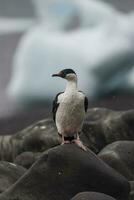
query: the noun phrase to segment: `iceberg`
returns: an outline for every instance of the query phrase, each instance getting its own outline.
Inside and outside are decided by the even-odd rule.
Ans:
[[[9,96],[20,103],[32,101],[48,100],[52,98],[57,92],[62,91],[65,87],[62,80],[53,80],[50,75],[64,68],[73,68],[77,73],[79,77],[79,86],[91,99],[97,98],[111,92],[118,90],[124,91],[129,89],[130,83],[128,80],[134,65],[134,29],[132,25],[134,22],[134,14],[125,14],[118,11],[106,3],[95,0],[73,0],[75,1],[67,0],[52,0],[48,1],[40,0],[32,0],[39,20],[39,23],[32,27],[22,38],[19,44],[14,57],[12,78],[7,89]]]

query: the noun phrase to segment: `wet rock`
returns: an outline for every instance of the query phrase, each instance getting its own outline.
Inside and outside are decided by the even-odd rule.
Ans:
[[[42,152],[46,150],[59,144],[60,143],[60,139],[57,133],[55,125],[52,119],[45,119],[40,121],[39,121],[36,123],[13,135],[1,136],[0,137],[0,160],[2,160],[13,161],[17,156],[18,155],[22,153],[22,152],[29,151],[36,153],[37,152]]]
[[[126,111],[113,111],[108,109],[102,108],[92,108],[94,109],[89,109],[83,127],[80,137],[84,144],[97,154],[103,147],[115,141],[122,140],[134,140],[134,127],[133,123],[134,119],[134,110]],[[61,139],[58,135],[57,130],[54,123],[52,119],[44,119],[30,126],[19,132],[14,135],[4,136],[0,136],[0,159],[2,160],[13,161],[16,157],[18,155],[26,151],[30,151],[35,153],[44,151],[57,145],[61,143]]]
[[[129,200],[134,200],[134,181],[130,181],[130,189],[131,191],[130,190]]]
[[[56,147],[46,151],[38,161],[29,169],[25,175],[21,178],[7,191],[0,195],[0,200],[9,200],[13,199],[22,200],[62,200],[66,200],[70,199],[75,195],[80,192],[89,191],[94,191],[108,194],[118,199],[127,199],[129,191],[129,184],[127,180],[121,175],[107,165],[101,160],[93,153],[89,150],[86,152],[84,151],[74,144],[67,144],[65,145],[60,145]]]
[[[115,169],[123,175],[130,181],[134,180],[134,158],[133,160],[134,154],[134,141],[118,141],[111,144],[110,144],[103,149],[98,155],[100,158],[113,168]]]
[[[92,150],[96,153],[98,153],[102,148],[106,146],[106,145],[119,140],[134,140],[134,133],[133,135],[134,129],[134,122],[133,124],[134,118],[134,110],[124,111],[114,111],[109,109],[101,108],[92,108],[94,109],[89,109],[87,115],[85,122],[83,126],[83,132],[81,135],[81,137],[85,144]]]
[[[0,193],[2,193],[4,191],[19,179],[26,171],[26,169],[18,165],[11,163],[3,161],[0,161]]]
[[[41,155],[41,153],[26,152],[24,152],[22,153],[15,158],[14,163],[24,167],[27,168],[31,167],[31,166]]]
[[[81,192],[83,193],[79,193],[72,198],[71,200],[114,200],[116,199],[108,195],[102,193],[92,192]]]

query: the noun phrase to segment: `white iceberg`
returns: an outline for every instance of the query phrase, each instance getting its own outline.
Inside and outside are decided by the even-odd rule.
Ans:
[[[34,27],[25,34],[18,47],[14,59],[14,63],[13,74],[8,89],[8,94],[14,99],[21,102],[44,100],[51,99],[58,91],[62,91],[64,88],[63,81],[61,80],[51,78],[51,74],[65,68],[72,68],[77,71],[79,78],[79,88],[85,91],[91,98],[96,96],[100,93],[107,93],[122,85],[124,81],[128,82],[126,73],[132,69],[134,65],[134,30],[133,26],[134,20],[134,15],[130,14],[126,15],[119,12],[105,3],[93,0],[73,0],[75,1],[67,0],[53,0],[47,1],[41,0],[35,1],[34,0],[34,6],[36,3],[37,13],[40,19],[40,24]]]

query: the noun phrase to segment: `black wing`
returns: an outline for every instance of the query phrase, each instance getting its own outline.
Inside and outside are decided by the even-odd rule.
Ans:
[[[85,108],[85,112],[87,112],[88,106],[88,99],[85,95],[84,106]]]
[[[57,94],[53,102],[52,109],[53,117],[54,123],[55,121],[56,113],[59,105],[58,100],[58,96],[62,93],[64,92],[61,92]]]
[[[85,96],[84,102],[85,112],[87,112],[88,106],[88,98]],[[84,95],[85,94],[81,91],[78,92],[80,92]]]

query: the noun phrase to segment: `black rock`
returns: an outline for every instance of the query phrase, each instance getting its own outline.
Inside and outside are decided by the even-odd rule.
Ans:
[[[22,153],[15,158],[14,163],[24,167],[27,168],[31,167],[31,166],[41,155],[41,153],[26,152],[24,152]]]
[[[22,167],[15,164],[3,161],[0,161],[0,193],[4,191],[10,186],[18,180],[26,171],[26,169]]]
[[[134,141],[118,141],[116,142],[115,142],[106,146],[98,155],[100,158],[113,168],[115,169],[127,178],[129,181],[134,180]]]
[[[134,122],[133,124],[134,118],[134,110],[124,111],[114,111],[109,109],[101,108],[92,108],[94,109],[89,109],[83,127],[83,133],[81,134],[81,138],[86,145],[92,150],[96,153],[98,153],[102,148],[106,146],[106,145],[119,140],[134,140],[134,133],[133,135],[134,129]]]
[[[49,119],[45,119],[43,120],[38,122],[13,135],[1,136],[0,137],[0,160],[2,160],[13,161],[17,156],[18,155],[22,153],[22,152],[29,151],[36,153],[37,152],[42,152],[46,150],[59,144],[60,144],[61,140],[59,137],[54,123],[53,120]]]
[[[134,110],[126,111],[113,111],[108,109],[100,108],[95,108],[93,109],[89,109],[83,127],[80,137],[84,144],[97,154],[102,148],[111,143],[115,141],[122,140],[134,140],[134,127],[133,123],[134,119]],[[2,160],[13,161],[16,157],[18,155],[26,151],[30,151],[35,153],[38,152],[42,152],[57,145],[61,143],[61,139],[58,135],[57,130],[54,123],[52,119],[45,119],[40,121],[17,133],[15,135],[3,136],[0,137],[0,159]]]
[[[129,200],[134,200],[134,181],[130,181],[130,186],[131,192],[130,190]]]
[[[80,193],[79,193],[72,198],[71,200],[114,200],[116,199],[112,197],[103,193],[91,192],[82,192]]]
[[[0,200],[15,200],[13,199],[22,200],[66,200],[70,199],[75,195],[80,192],[89,191],[94,191],[108,194],[118,199],[127,199],[129,192],[129,184],[127,180],[121,175],[111,168],[101,160],[93,153],[89,150],[86,152],[84,151],[74,144],[68,144],[64,145],[60,145],[47,151],[42,155],[40,159],[36,161],[23,177],[18,180],[14,185],[0,196]]]

